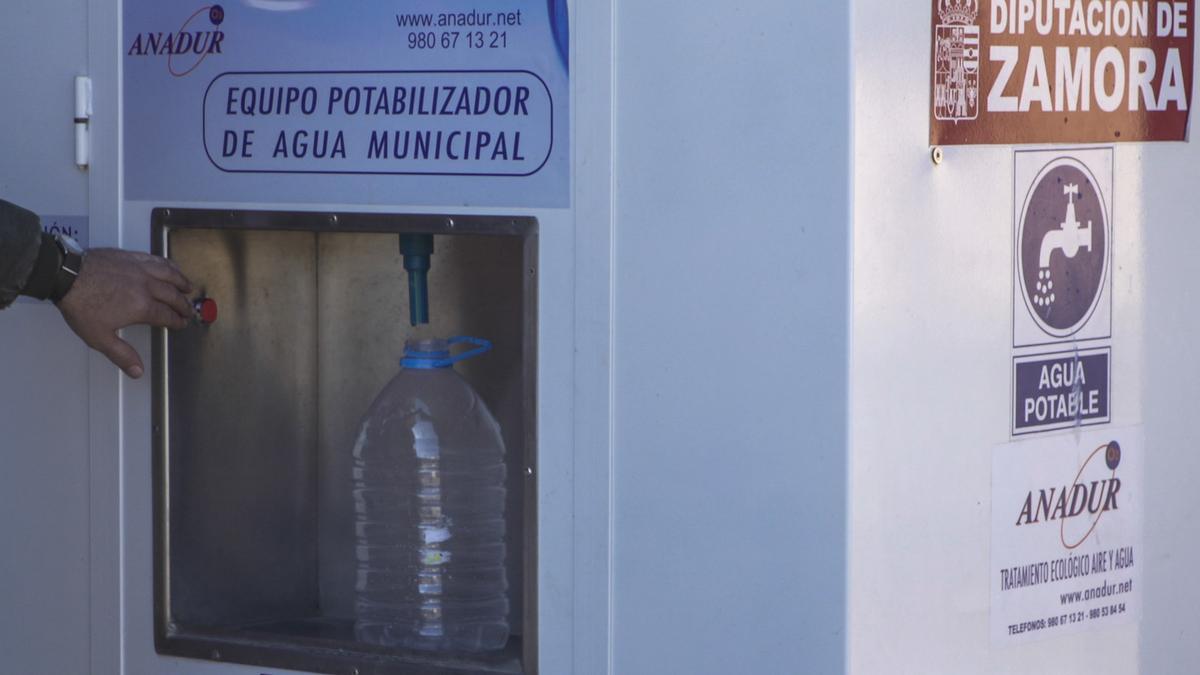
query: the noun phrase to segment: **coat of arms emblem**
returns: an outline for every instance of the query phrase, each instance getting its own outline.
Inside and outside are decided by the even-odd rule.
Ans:
[[[941,22],[936,28],[934,38],[934,119],[947,121],[976,120],[979,110],[980,60],[980,28],[977,21],[979,7],[978,0],[938,0],[938,11]]]

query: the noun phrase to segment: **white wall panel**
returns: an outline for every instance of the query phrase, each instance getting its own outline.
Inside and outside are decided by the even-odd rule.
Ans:
[[[856,673],[1129,673],[1138,671],[1138,626],[1094,630],[1015,646],[993,646],[989,630],[992,507],[991,479],[993,447],[1009,442],[1012,401],[1014,147],[948,147],[942,166],[932,163],[929,146],[930,6],[859,0],[854,11],[855,126],[852,391],[849,635],[849,670]],[[1114,164],[1112,427],[1143,423],[1144,300],[1148,278],[1143,256],[1144,234],[1154,226],[1147,208],[1158,188],[1142,183],[1146,162],[1138,146],[1116,146]],[[1158,460],[1158,444],[1147,440],[1147,493],[1157,490],[1150,466]],[[1157,516],[1152,503],[1147,505],[1147,546],[1153,550],[1151,523]],[[1147,580],[1158,573],[1146,566]]]
[[[620,2],[616,28],[616,233],[614,318],[614,672],[621,675],[838,672],[843,666],[846,397],[849,153],[848,7],[841,3],[767,2]]]
[[[0,647],[6,672],[50,675],[88,672],[90,610],[88,353],[51,305],[23,301],[0,313],[0,543]],[[87,72],[87,4],[82,0],[6,3],[0,36],[0,91],[4,91],[0,112],[0,197],[42,214],[86,215],[88,205],[87,175],[74,166],[74,76]]]

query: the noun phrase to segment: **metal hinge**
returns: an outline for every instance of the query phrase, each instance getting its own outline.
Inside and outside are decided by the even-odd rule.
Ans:
[[[75,112],[74,117],[75,139],[75,162],[80,169],[86,170],[90,162],[90,137],[89,124],[93,109],[92,82],[90,77],[80,75],[75,77]]]

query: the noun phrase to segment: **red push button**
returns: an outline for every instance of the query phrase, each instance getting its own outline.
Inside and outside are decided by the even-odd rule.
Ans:
[[[202,324],[212,324],[217,320],[218,312],[217,302],[210,298],[196,300],[194,304],[197,316]]]

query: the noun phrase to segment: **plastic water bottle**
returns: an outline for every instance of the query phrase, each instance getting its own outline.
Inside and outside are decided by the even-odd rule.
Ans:
[[[352,477],[355,541],[355,633],[360,641],[383,646],[445,651],[475,651],[501,649],[509,637],[505,537],[505,479],[504,446],[499,426],[478,393],[452,368],[453,363],[488,351],[490,344],[472,337],[407,342],[401,371],[378,395],[364,418],[353,450]],[[451,346],[467,343],[476,348],[452,357]]]

